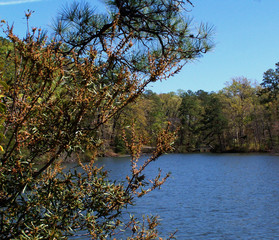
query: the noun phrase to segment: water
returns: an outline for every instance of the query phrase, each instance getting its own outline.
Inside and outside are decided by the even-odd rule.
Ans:
[[[161,220],[160,231],[165,238],[170,233],[178,229],[176,235],[177,239],[197,240],[208,239],[232,239],[279,239],[279,157],[262,154],[170,154],[162,157],[151,165],[146,174],[154,177],[160,167],[164,173],[171,172],[171,176],[160,190],[156,190],[143,198],[137,200],[137,205],[129,210],[137,216],[149,214],[159,215]],[[129,170],[129,158],[104,158],[98,164],[104,164],[106,169],[110,169],[110,178],[119,180],[124,179]]]

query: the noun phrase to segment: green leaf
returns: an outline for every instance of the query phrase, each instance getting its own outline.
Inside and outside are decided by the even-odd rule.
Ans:
[[[0,85],[2,85],[5,89],[6,90],[10,89],[9,88],[9,87],[5,81],[0,81]]]
[[[2,113],[6,112],[6,105],[5,104],[0,102],[0,112]]]

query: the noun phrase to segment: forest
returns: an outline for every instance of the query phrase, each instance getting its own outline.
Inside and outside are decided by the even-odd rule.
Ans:
[[[116,153],[128,153],[122,138],[122,126],[128,127],[134,125],[137,132],[143,134],[146,140],[146,144],[150,147],[154,147],[156,134],[169,123],[176,132],[177,138],[173,147],[174,152],[278,152],[278,98],[279,68],[267,70],[263,75],[263,79],[261,84],[254,83],[244,77],[233,78],[224,88],[217,92],[206,92],[202,90],[194,92],[190,90],[185,91],[180,89],[176,92],[158,94],[148,90],[134,103],[124,109],[109,122],[102,130],[102,138],[105,139],[103,147],[103,152],[109,149]],[[148,147],[142,150],[148,151]]]

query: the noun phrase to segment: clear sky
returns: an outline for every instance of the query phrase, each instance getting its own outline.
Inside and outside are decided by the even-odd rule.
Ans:
[[[215,33],[214,40],[216,45],[214,50],[196,61],[188,64],[184,68],[179,74],[172,78],[162,82],[154,83],[150,89],[158,93],[164,93],[180,89],[196,91],[200,89],[208,92],[221,90],[225,86],[225,82],[229,81],[235,77],[245,77],[253,81],[261,82],[263,73],[270,68],[274,68],[276,62],[279,62],[279,0],[192,0],[194,6],[188,14],[194,18],[194,23],[204,22],[215,27]],[[30,9],[35,11],[31,20],[30,26],[47,28],[55,17],[62,6],[72,0],[0,0],[0,19],[6,19],[10,24],[14,23],[14,32],[19,35],[23,35],[26,31],[24,12]],[[93,5],[98,4],[100,0],[89,0]]]

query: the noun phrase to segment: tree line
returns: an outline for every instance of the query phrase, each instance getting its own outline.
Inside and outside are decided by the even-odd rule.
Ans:
[[[152,148],[156,144],[154,140],[157,133],[169,123],[173,131],[176,131],[177,138],[174,144],[174,151],[179,152],[253,152],[257,151],[267,152],[272,151],[277,153],[279,149],[278,136],[278,93],[279,73],[278,64],[276,70],[270,69],[265,72],[261,84],[254,83],[244,77],[233,78],[224,88],[217,92],[208,92],[201,90],[194,92],[190,90],[186,91],[182,90],[175,92],[158,94],[148,90],[134,103],[130,105],[117,114],[102,130],[103,148],[104,153],[110,154],[108,150],[118,153],[128,153],[122,137],[122,133],[125,127],[126,130],[134,126],[138,134],[141,134],[145,140],[146,148],[142,149],[148,152],[148,146]]]

